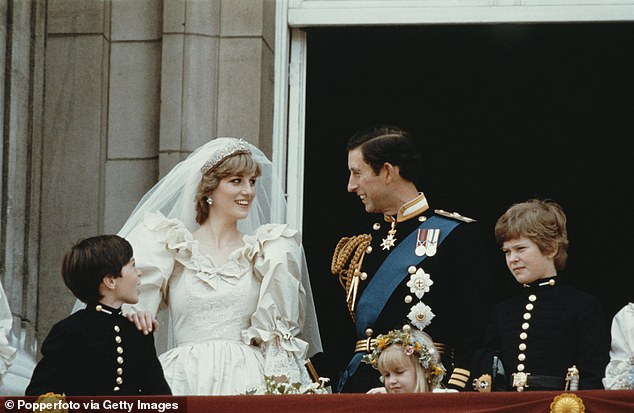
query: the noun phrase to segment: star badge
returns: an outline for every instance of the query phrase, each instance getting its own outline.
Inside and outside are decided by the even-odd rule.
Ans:
[[[383,250],[390,250],[390,248],[394,247],[395,243],[395,239],[393,235],[392,234],[388,234],[388,236],[382,240],[381,246]]]

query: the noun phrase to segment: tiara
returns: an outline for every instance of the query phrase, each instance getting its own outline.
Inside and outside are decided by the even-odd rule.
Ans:
[[[214,169],[228,157],[238,154],[246,154],[250,155],[252,154],[247,141],[241,138],[233,139],[225,146],[213,154],[205,163],[201,168],[201,171],[203,175]]]
[[[363,356],[362,361],[377,369],[378,359],[382,352],[392,344],[400,345],[408,356],[413,355],[417,357],[418,361],[421,365],[429,374],[429,382],[433,388],[439,387],[445,375],[446,371],[441,362],[436,363],[435,360],[437,352],[436,348],[429,348],[424,342],[418,341],[410,332],[408,328],[401,330],[393,330],[386,334],[377,336],[376,341],[376,346],[372,352]]]

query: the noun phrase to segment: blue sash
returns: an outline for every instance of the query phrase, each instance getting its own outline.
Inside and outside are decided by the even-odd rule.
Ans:
[[[365,329],[374,324],[394,291],[409,274],[407,270],[409,266],[418,265],[428,256],[418,257],[415,252],[418,231],[414,230],[388,255],[370,281],[360,297],[356,311],[356,331],[359,339],[365,338]],[[440,229],[440,233],[437,246],[441,244],[449,233],[459,225],[457,221],[434,215],[421,224],[417,229],[436,228]],[[356,372],[364,354],[359,352],[354,354],[346,369],[341,375],[337,391],[341,391],[346,380]]]

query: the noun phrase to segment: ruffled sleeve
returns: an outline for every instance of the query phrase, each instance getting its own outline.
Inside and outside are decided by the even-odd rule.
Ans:
[[[139,311],[143,310],[150,311],[156,316],[160,306],[166,302],[168,281],[173,271],[177,253],[182,250],[187,249],[187,244],[192,241],[187,239],[190,233],[180,221],[167,218],[160,213],[147,213],[141,223],[131,231],[126,238],[132,245],[136,265],[142,272],[140,279],[140,291],[139,302],[134,305],[124,305],[123,310],[126,314],[132,311]]]
[[[611,338],[610,361],[606,367],[605,376],[603,382],[605,389],[611,390],[634,389],[634,303],[629,303],[614,316],[611,329]]]
[[[258,342],[268,342],[277,337],[280,341],[280,345],[287,351],[295,353],[299,357],[304,357],[307,351],[307,343],[296,337],[301,331],[304,318],[302,304],[305,300],[305,291],[301,284],[300,265],[301,260],[300,239],[298,232],[290,229],[285,225],[268,224],[259,228],[255,235],[255,239],[247,242],[253,242],[253,248],[247,251],[254,263],[254,274],[261,279],[261,285],[258,304],[256,311],[252,317],[252,325],[245,333],[245,341],[250,342],[254,339]]]

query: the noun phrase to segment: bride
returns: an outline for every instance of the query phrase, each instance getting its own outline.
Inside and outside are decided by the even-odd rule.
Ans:
[[[274,186],[271,163],[260,150],[242,139],[222,137],[209,141],[176,166],[143,197],[119,233],[132,244],[137,267],[142,271],[139,304],[125,308],[124,312],[144,332],[149,333],[156,329],[159,309],[166,309],[169,315],[169,336],[174,345],[160,356],[166,379],[175,395],[223,395],[265,392],[265,377],[284,377],[308,389],[312,382],[306,370],[305,359],[322,350],[306,265],[299,232],[283,224],[271,224],[271,203],[276,202],[283,206],[283,194]]]

